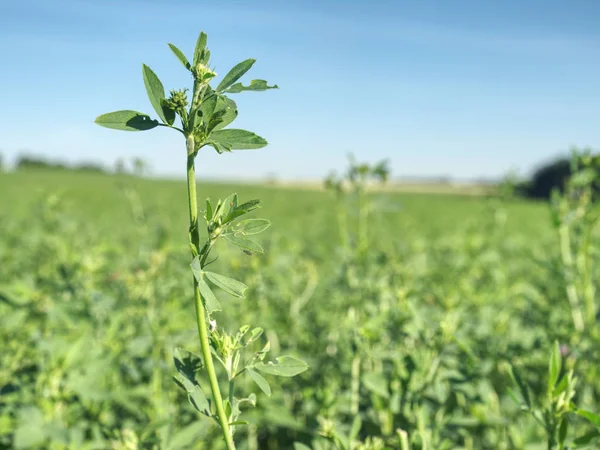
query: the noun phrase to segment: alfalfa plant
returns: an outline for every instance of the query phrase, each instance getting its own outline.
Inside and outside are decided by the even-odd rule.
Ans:
[[[375,183],[383,185],[387,182],[390,173],[389,160],[382,160],[376,164],[358,163],[351,153],[349,157],[349,166],[346,172],[341,177],[335,173],[329,174],[324,183],[326,189],[334,193],[336,197],[339,234],[342,248],[346,250],[353,249],[360,253],[367,251],[369,244],[368,228],[369,218],[374,206],[368,201],[366,193],[368,186]],[[358,219],[356,228],[357,232],[357,237],[353,239],[349,230],[348,215],[349,210],[354,210]],[[342,203],[354,201],[351,206]]]
[[[598,340],[597,326],[598,312],[595,283],[593,276],[595,267],[597,250],[594,244],[594,234],[600,220],[600,205],[598,201],[598,193],[600,189],[600,157],[592,154],[590,150],[579,152],[574,148],[571,160],[571,175],[567,180],[563,190],[553,189],[551,197],[551,205],[555,227],[558,232],[562,271],[575,330],[580,334],[584,332]]]
[[[576,388],[579,380],[574,374],[573,370],[566,366],[563,356],[564,349],[556,341],[553,346],[548,366],[547,388],[545,394],[535,395],[533,390],[525,381],[514,366],[509,365],[509,373],[520,394],[520,398],[514,391],[508,391],[522,411],[529,413],[545,431],[547,450],[564,450],[586,448],[599,442],[600,436],[600,416],[590,411],[579,408],[576,404]],[[569,432],[577,415],[593,425],[586,433],[576,438],[569,438]]]
[[[239,149],[257,149],[267,145],[267,140],[249,131],[227,127],[236,119],[238,112],[236,104],[228,95],[248,91],[263,91],[276,88],[263,80],[252,80],[247,86],[238,81],[255,63],[255,59],[247,59],[231,69],[214,89],[210,84],[217,74],[209,66],[210,53],[206,46],[207,36],[203,31],[197,40],[193,60],[189,61],[181,50],[171,44],[167,44],[194,80],[190,100],[187,89],[174,90],[166,97],[163,85],[155,73],[147,65],[142,65],[142,72],[147,94],[160,121],[138,111],[124,110],[104,114],[96,118],[96,123],[104,127],[128,131],[145,131],[158,127],[166,127],[180,132],[185,138],[187,158],[187,176],[189,219],[189,240],[192,257],[191,265],[197,326],[202,356],[178,349],[174,353],[175,366],[178,373],[174,381],[187,392],[191,404],[201,413],[215,420],[220,427],[228,450],[235,449],[233,437],[236,425],[245,424],[239,420],[241,403],[254,404],[257,397],[253,394],[244,398],[234,397],[234,384],[240,375],[247,373],[263,392],[270,396],[271,390],[268,382],[260,373],[290,377],[305,371],[308,365],[292,356],[282,356],[275,362],[264,363],[269,343],[243,360],[244,349],[260,339],[263,329],[244,326],[234,334],[230,334],[221,326],[217,327],[214,314],[223,308],[213,292],[214,285],[234,297],[244,298],[247,286],[235,279],[207,270],[211,252],[219,241],[225,240],[248,254],[263,252],[262,246],[247,237],[260,233],[269,227],[270,223],[264,219],[239,219],[260,206],[260,199],[239,203],[237,193],[216,202],[207,199],[203,217],[206,228],[206,237],[201,239],[198,215],[195,174],[195,160],[201,149],[211,147],[220,154]],[[223,398],[213,358],[223,366],[227,379],[228,393]],[[210,399],[204,394],[196,377],[201,371],[207,376],[212,395]],[[180,120],[180,126],[175,125],[177,116]]]

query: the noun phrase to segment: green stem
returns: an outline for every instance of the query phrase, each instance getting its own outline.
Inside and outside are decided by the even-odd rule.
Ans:
[[[357,415],[359,412],[360,391],[360,367],[361,361],[360,356],[356,355],[352,361],[351,374],[351,415]]]
[[[566,284],[566,292],[571,308],[572,316],[575,328],[579,332],[583,331],[585,327],[583,315],[580,304],[580,302],[575,283],[573,279],[573,267],[574,263],[572,254],[571,243],[568,226],[564,223],[559,226],[559,233],[561,256],[563,266],[563,270]]]
[[[338,224],[341,245],[344,250],[347,250],[349,247],[349,237],[347,219],[346,212],[339,208],[338,215],[338,220],[339,226]]]
[[[359,251],[362,252],[366,250],[368,246],[368,205],[366,199],[366,194],[364,191],[364,186],[360,186],[358,190],[358,207],[359,211],[358,228],[358,243]]]
[[[410,447],[408,438],[408,434],[406,431],[399,428],[399,429],[396,430],[399,440],[400,446],[400,450],[410,450]]]
[[[594,223],[588,220],[585,220],[581,246],[579,258],[580,271],[583,275],[582,288],[586,313],[586,320],[588,325],[593,325],[596,320],[596,315],[597,313],[595,301],[595,288],[592,276],[592,259],[590,250],[591,238],[591,234],[593,229]],[[596,327],[593,327],[591,332],[595,333]]]
[[[251,450],[258,450],[258,445],[257,428],[255,424],[249,424],[248,427],[248,449]]]
[[[207,325],[206,315],[199,288],[196,278],[194,276],[194,286],[196,317],[201,350],[212,393],[213,398],[216,408],[218,418],[226,445],[227,450],[235,450],[235,447],[229,425],[229,421],[224,407],[219,385],[211,353]],[[188,199],[190,222],[190,235],[191,243],[199,254],[200,251],[200,239],[198,225],[198,213],[196,189],[194,157],[195,157],[194,144],[194,139],[191,135],[186,138],[186,145],[188,153],[187,170],[188,192]]]

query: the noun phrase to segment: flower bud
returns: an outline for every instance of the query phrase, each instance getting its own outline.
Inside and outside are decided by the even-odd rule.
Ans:
[[[197,81],[204,83],[208,82],[208,81],[213,78],[218,74],[202,63],[198,63],[193,69],[193,73]]]
[[[173,111],[180,112],[184,110],[188,104],[187,93],[186,94],[187,89],[182,90],[171,90],[169,99],[166,99],[165,102],[166,106]]]

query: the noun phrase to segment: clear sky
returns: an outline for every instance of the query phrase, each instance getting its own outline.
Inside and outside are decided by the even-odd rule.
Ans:
[[[273,172],[284,178],[315,178],[344,167],[348,151],[369,162],[389,157],[395,175],[448,175],[461,178],[500,176],[513,168],[524,174],[539,162],[568,149],[570,145],[600,147],[600,0],[407,0],[315,1],[87,0],[0,0],[0,150],[9,161],[24,150],[68,161],[93,160],[111,164],[120,156],[146,158],[157,175],[184,176],[185,152],[180,134],[164,129],[134,134],[108,130],[92,124],[98,114],[126,108],[153,113],[142,83],[141,64],[146,62],[159,76],[167,89],[189,85],[188,75],[165,44],[170,41],[190,55],[200,30],[207,31],[214,69],[222,76],[234,64],[251,56],[259,59],[247,78],[262,78],[281,86],[275,91],[236,94],[240,115],[234,126],[249,129],[270,140],[269,148],[218,155],[208,147],[199,158],[199,173],[228,177],[260,177]]]

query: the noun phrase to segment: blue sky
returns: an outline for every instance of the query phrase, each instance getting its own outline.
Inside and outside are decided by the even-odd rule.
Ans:
[[[145,157],[157,175],[184,176],[185,152],[180,135],[164,128],[143,133],[126,133],[104,129],[92,124],[97,115],[122,108],[151,113],[141,77],[142,61],[152,67],[168,89],[189,86],[189,77],[165,44],[171,41],[190,55],[200,30],[207,31],[213,66],[221,76],[236,63],[251,56],[259,59],[248,78],[264,78],[281,86],[277,91],[236,94],[240,115],[234,126],[254,131],[270,140],[269,148],[219,155],[207,148],[199,158],[199,174],[235,178],[257,178],[273,172],[284,178],[316,178],[344,167],[348,151],[369,162],[389,157],[395,175],[449,175],[460,178],[497,177],[514,168],[525,175],[534,165],[575,145],[600,148],[600,27],[600,2],[596,0],[521,0],[289,1],[43,0],[0,0],[0,82],[3,106],[0,110],[0,150],[9,161],[23,150],[69,161],[93,160],[111,164],[119,157]]]

